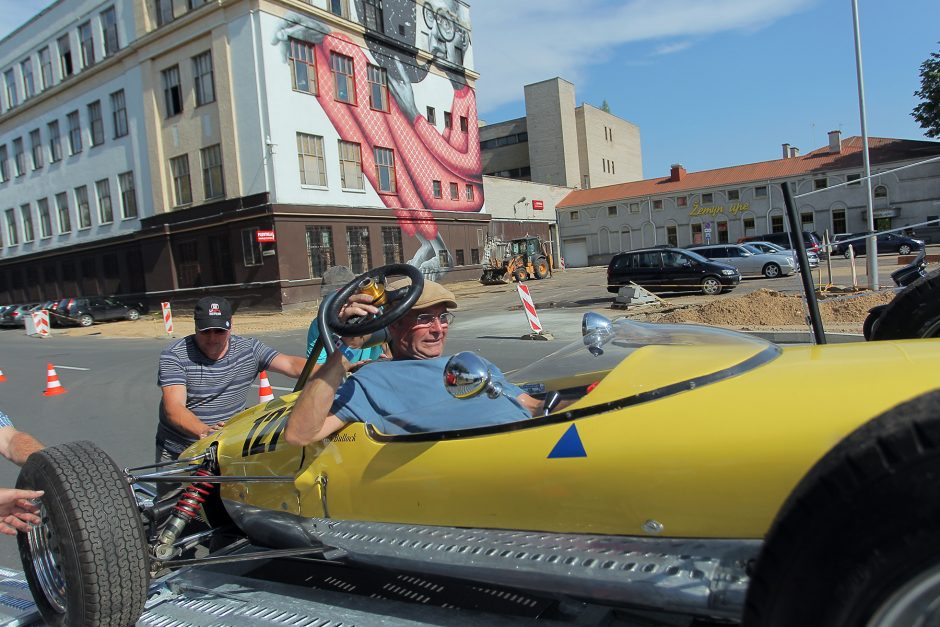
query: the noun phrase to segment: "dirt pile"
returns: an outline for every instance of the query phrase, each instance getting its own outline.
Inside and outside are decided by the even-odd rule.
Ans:
[[[808,313],[801,295],[786,294],[768,289],[761,289],[739,297],[730,297],[701,305],[685,307],[649,317],[651,321],[671,323],[697,323],[737,328],[746,327],[803,325]],[[861,294],[840,295],[819,300],[820,312],[824,323],[861,325],[870,309],[875,306],[888,303],[894,296],[894,292],[866,292]]]

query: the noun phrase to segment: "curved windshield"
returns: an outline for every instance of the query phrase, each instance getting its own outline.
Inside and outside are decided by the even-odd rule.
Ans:
[[[707,258],[696,252],[692,250],[684,250],[684,254],[698,262],[707,263],[710,261]]]

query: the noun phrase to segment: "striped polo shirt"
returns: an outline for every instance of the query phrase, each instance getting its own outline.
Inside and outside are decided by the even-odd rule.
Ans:
[[[13,426],[12,422],[8,416],[2,411],[0,411],[0,428],[9,426]]]
[[[159,361],[158,384],[161,388],[172,385],[185,385],[187,392],[186,407],[208,426],[226,420],[246,407],[246,403],[252,384],[261,371],[267,369],[279,353],[256,339],[231,335],[227,354],[215,361],[208,359],[197,347],[194,335],[190,335],[170,345],[161,353]],[[179,454],[196,439],[180,432],[170,425],[161,400],[159,414],[159,422],[156,439],[169,452]]]

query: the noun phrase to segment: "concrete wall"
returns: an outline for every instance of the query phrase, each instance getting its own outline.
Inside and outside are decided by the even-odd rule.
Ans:
[[[643,179],[642,159],[639,127],[590,105],[583,104],[576,109],[579,160],[583,187],[585,174],[589,177],[590,188]]]
[[[575,107],[575,92],[574,85],[562,79],[557,78],[525,86],[526,115],[529,135],[529,155],[532,171],[532,180],[570,187],[581,187],[579,161],[577,147],[577,128],[574,111]]]

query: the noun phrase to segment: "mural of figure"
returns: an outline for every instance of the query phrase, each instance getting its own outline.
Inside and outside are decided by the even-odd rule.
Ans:
[[[278,30],[273,43],[281,46],[287,61],[291,39],[314,43],[318,75],[317,100],[342,139],[360,144],[363,173],[387,207],[394,210],[404,234],[419,239],[419,250],[409,262],[421,269],[434,280],[454,262],[429,210],[477,212],[483,207],[483,193],[475,94],[457,69],[446,68],[446,77],[429,72],[429,66],[419,64],[414,55],[370,39],[368,51],[315,18],[291,13]],[[415,85],[429,80],[434,89],[446,89],[451,99],[451,126],[440,131],[422,115],[415,97]],[[387,0],[383,4],[385,29],[413,48],[415,42],[418,5],[407,0]],[[384,68],[391,99],[378,106],[370,100],[369,64]],[[352,60],[352,92],[348,84],[330,72],[339,57]],[[436,30],[439,15],[452,42],[457,39],[457,27],[446,28],[447,10],[443,5],[432,11]],[[362,0],[356,6],[362,16]],[[451,195],[455,185],[457,190],[456,199]]]
[[[469,31],[463,25],[462,13],[460,4],[454,0],[425,0],[422,10],[424,24],[428,29],[428,51],[435,56],[459,65],[463,65],[463,56],[469,45]]]

